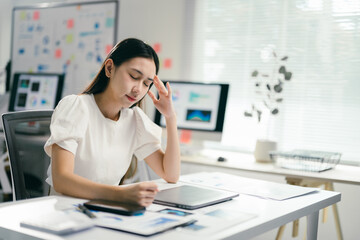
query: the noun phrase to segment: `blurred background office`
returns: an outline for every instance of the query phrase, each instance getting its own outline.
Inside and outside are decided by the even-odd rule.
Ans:
[[[136,37],[142,39],[154,47],[160,57],[161,65],[159,75],[161,80],[230,83],[229,94],[221,140],[213,147],[253,153],[256,140],[261,137],[275,140],[280,150],[305,149],[342,152],[341,164],[360,165],[360,96],[358,92],[360,85],[358,78],[360,74],[360,1],[356,0],[276,0],[272,1],[250,0],[195,0],[120,0],[118,6],[118,19],[116,23],[116,41],[129,37]],[[0,0],[0,68],[2,73],[12,55],[12,8],[47,3],[83,3],[91,1],[70,1]],[[356,226],[360,225],[360,186],[336,183],[335,190],[343,193],[342,200],[339,204],[339,213],[345,239],[357,239],[360,233]],[[319,239],[336,239],[333,218],[329,217],[328,223],[319,225]],[[82,84],[65,90],[64,94],[77,93],[92,80],[81,78]],[[286,72],[291,72],[291,79],[279,80],[278,67],[283,65]],[[253,177],[283,182],[283,178],[249,174]],[[5,73],[0,78],[0,95],[5,97]],[[276,234],[272,231],[256,239],[271,239]],[[147,112],[153,118],[154,110],[149,104]],[[259,123],[256,110],[261,110],[261,120]],[[254,117],[247,117],[244,113],[252,113]],[[292,238],[290,233],[283,235],[288,239]],[[259,76],[253,75],[254,71],[259,71]],[[201,138],[201,133],[193,136]],[[274,102],[269,100],[275,98]]]

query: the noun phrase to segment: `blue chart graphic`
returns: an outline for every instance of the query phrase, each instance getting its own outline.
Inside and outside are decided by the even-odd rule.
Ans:
[[[202,94],[195,92],[191,91],[189,95],[189,102],[194,103],[199,103],[197,102],[202,101],[206,99],[208,99],[211,97],[208,95]]]
[[[210,122],[211,116],[211,111],[203,110],[197,110],[189,109],[187,110],[186,119],[188,121],[193,121],[206,122]]]

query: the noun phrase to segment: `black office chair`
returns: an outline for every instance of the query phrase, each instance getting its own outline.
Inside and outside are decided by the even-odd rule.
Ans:
[[[49,185],[45,182],[47,169],[51,161],[42,148],[50,135],[50,131],[49,127],[53,110],[40,110],[38,111],[25,111],[5,113],[2,116],[4,130],[6,143],[10,161],[11,177],[12,182],[13,200],[18,200],[39,197],[48,195]]]

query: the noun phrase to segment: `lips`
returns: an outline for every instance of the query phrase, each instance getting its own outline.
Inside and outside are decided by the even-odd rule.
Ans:
[[[126,96],[130,102],[135,102],[136,100],[136,98],[131,97],[127,95]]]

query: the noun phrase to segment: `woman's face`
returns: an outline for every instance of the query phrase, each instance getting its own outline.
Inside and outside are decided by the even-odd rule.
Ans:
[[[150,85],[153,81],[156,74],[156,68],[155,64],[153,60],[141,57],[137,57],[127,61],[123,63],[118,67],[114,66],[111,59],[111,66],[110,79],[108,87],[109,92],[113,95],[112,97],[116,99],[116,101],[120,102],[122,107],[129,107],[141,100],[149,90]],[[105,66],[107,71],[110,69],[107,62]]]

